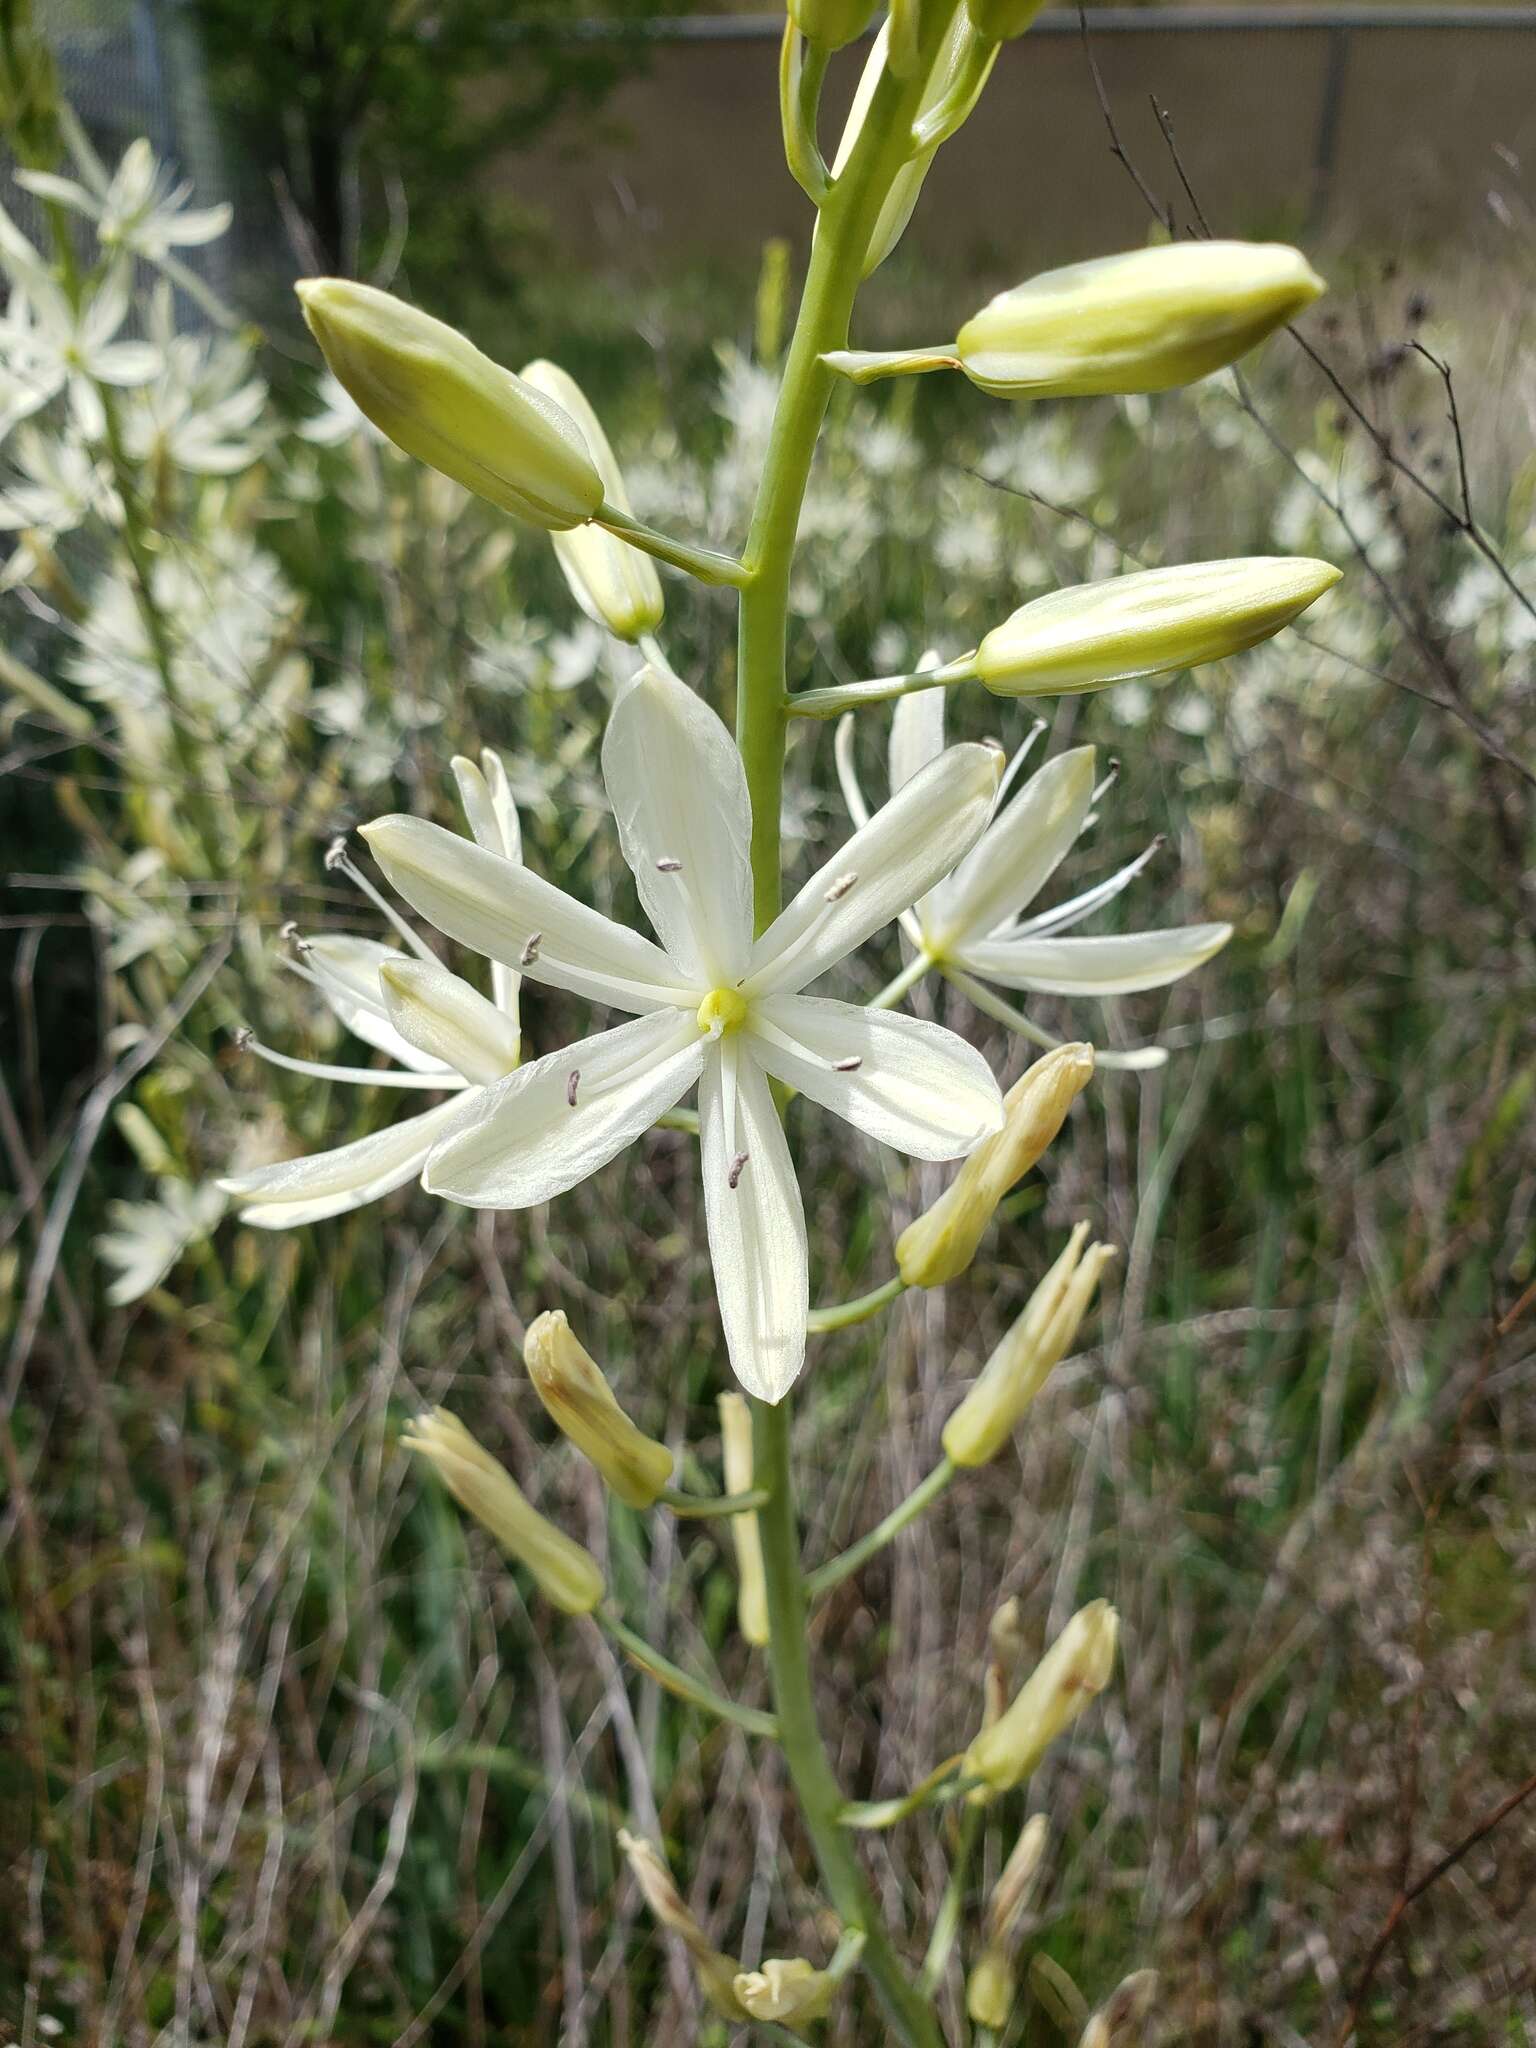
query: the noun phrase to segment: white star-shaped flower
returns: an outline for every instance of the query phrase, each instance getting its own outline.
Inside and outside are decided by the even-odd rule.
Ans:
[[[246,1048],[273,1063],[330,1080],[448,1094],[450,1099],[377,1132],[323,1152],[234,1174],[218,1182],[222,1191],[241,1200],[240,1220],[259,1227],[288,1228],[351,1212],[418,1177],[434,1145],[465,1117],[467,1096],[515,1070],[519,1055],[519,976],[502,966],[493,967],[493,1002],[441,965],[382,899],[377,899],[416,956],[368,938],[333,933],[294,939],[297,958],[288,964],[316,987],[347,1030],[397,1062],[397,1070],[336,1066],[295,1059],[245,1039]],[[478,843],[507,865],[521,859],[520,826],[500,758],[487,748],[479,765],[459,757],[452,764],[467,817]],[[372,892],[338,847],[332,863]]]
[[[999,1090],[984,1060],[953,1033],[928,1022],[801,994],[802,990],[931,888],[975,840],[989,816],[999,771],[994,749],[957,745],[930,763],[811,880],[754,941],[749,796],[740,756],[722,722],[678,680],[647,668],[617,698],[604,736],[603,771],[625,855],[660,945],[602,916],[526,870],[425,821],[393,815],[362,829],[391,884],[443,933],[520,972],[634,1015],[632,1020],[533,1062],[484,1092],[464,1121],[432,1149],[422,1181],[429,1190],[474,1207],[522,1208],[551,1199],[593,1173],[698,1085],[706,1219],[726,1341],[737,1378],[760,1399],[781,1399],[804,1363],[809,1272],[803,1206],[769,1080],[775,1077],[885,1144],[926,1160],[958,1157],[1002,1122]]]
[[[1025,913],[1087,824],[1097,793],[1094,747],[1077,746],[1045,762],[1006,803],[1007,791],[1041,729],[1037,727],[1016,754],[999,790],[996,814],[969,853],[901,921],[911,944],[943,970],[1022,991],[1100,997],[1161,987],[1178,979],[1213,956],[1231,937],[1231,925],[1215,922],[1105,936],[1066,938],[1059,936],[1118,895],[1148,864],[1157,842],[1118,871],[1069,900],[1028,918]],[[944,752],[944,692],[937,688],[900,699],[893,718],[889,752],[891,789],[896,793]],[[852,715],[840,722],[836,757],[844,795],[856,823],[869,815],[852,759]]]

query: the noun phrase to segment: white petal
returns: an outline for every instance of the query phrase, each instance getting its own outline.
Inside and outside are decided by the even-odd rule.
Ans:
[[[915,1157],[936,1160],[959,1157],[1002,1125],[1001,1090],[982,1056],[954,1032],[903,1013],[874,1011],[835,1001],[797,996],[776,996],[756,1005],[751,1027],[758,1057],[769,1072],[882,1143]]]
[[[479,766],[463,757],[455,756],[452,763],[467,821],[478,844],[513,861],[522,861],[521,824],[502,759],[492,749],[484,748]],[[520,1022],[520,977],[517,971],[498,961],[492,964],[492,982],[495,1001],[515,1026]]]
[[[751,809],[741,758],[724,724],[687,685],[648,666],[616,697],[602,749],[603,772],[627,862],[634,872],[642,903],[667,952],[689,974],[710,988],[737,983],[745,971],[752,936]]]
[[[657,946],[578,902],[525,868],[426,821],[391,814],[360,829],[394,888],[419,912],[450,937],[532,977],[624,1010],[641,1013],[702,995],[684,986],[677,970]],[[526,957],[535,938],[534,958]]]
[[[318,1154],[230,1176],[217,1183],[223,1191],[237,1198],[255,1197],[240,1210],[241,1220],[263,1227],[287,1227],[356,1209],[418,1176],[434,1143],[465,1113],[468,1097],[457,1096],[421,1115],[401,1120],[383,1131]]]
[[[704,1067],[699,1100],[702,1169],[710,1252],[730,1364],[742,1387],[763,1401],[779,1402],[797,1377],[804,1362],[809,1296],[804,1210],[785,1135],[765,1075],[738,1033],[723,1040]]]
[[[1037,771],[987,829],[980,840],[937,891],[926,922],[938,943],[962,941],[970,934],[986,934],[1030,903],[1079,835],[1091,806],[1095,780],[1095,749],[1083,745],[1055,757]]]
[[[429,1190],[472,1207],[516,1209],[550,1200],[598,1170],[677,1102],[699,1077],[705,1042],[693,1016],[666,1012],[634,1020],[551,1054],[521,1069],[484,1095],[474,1120],[433,1152],[423,1179]]]
[[[148,382],[160,373],[162,366],[161,352],[149,343],[127,341],[111,343],[92,350],[89,361],[89,373],[101,382],[120,387],[136,386]]]
[[[934,688],[898,699],[893,716],[889,745],[890,790],[893,795],[944,751],[945,713],[945,690]]]
[[[519,1032],[502,1011],[467,983],[443,967],[401,957],[381,968],[380,981],[391,1022],[402,1036],[431,1057],[439,1058],[469,1081],[489,1085],[500,1081],[516,1068],[519,1051]]]
[[[1175,981],[1213,956],[1231,938],[1230,924],[1208,923],[1169,930],[1075,939],[1000,939],[971,942],[956,959],[977,975],[1006,987],[1067,995],[1105,996],[1161,987]]]
[[[399,950],[371,939],[339,934],[321,934],[303,941],[299,964],[346,1028],[367,1043],[416,1072],[450,1074],[451,1070],[404,1038],[384,1014],[384,999],[379,977],[382,966],[406,958]]]
[[[838,722],[835,733],[834,750],[835,766],[845,803],[856,829],[868,824],[870,813],[858,775],[855,754],[857,719],[855,712],[846,712]]]
[[[172,246],[200,246],[220,237],[229,226],[233,217],[233,207],[226,201],[207,208],[184,210],[160,222],[160,230],[166,242]]]
[[[998,782],[1001,760],[995,748],[969,744],[953,747],[918,773],[814,876],[756,942],[750,958],[747,992],[753,996],[801,989],[927,892],[975,841],[985,825]]]

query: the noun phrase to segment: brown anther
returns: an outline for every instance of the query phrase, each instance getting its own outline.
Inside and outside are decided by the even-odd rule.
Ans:
[[[855,1071],[862,1066],[862,1055],[852,1055],[836,1061],[832,1063],[833,1072],[846,1073]]]
[[[858,880],[856,872],[850,871],[836,878],[825,892],[825,901],[829,904],[837,902],[849,892]]]
[[[566,1099],[569,1107],[574,1109],[577,1105],[578,1091],[580,1079],[580,1069],[572,1069],[567,1077],[566,1092]]]
[[[669,856],[656,859],[655,866],[658,872],[669,874],[680,872],[683,866],[682,862],[674,857]]]
[[[733,1191],[737,1189],[749,1159],[749,1153],[741,1152],[734,1157],[728,1170],[727,1180],[728,1188]]]
[[[525,968],[531,966],[538,957],[542,939],[542,932],[534,932],[528,939],[520,954],[520,965]]]

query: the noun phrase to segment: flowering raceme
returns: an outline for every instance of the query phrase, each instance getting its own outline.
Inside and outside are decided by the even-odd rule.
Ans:
[[[362,829],[392,886],[445,934],[524,974],[635,1015],[634,1020],[537,1060],[498,1083],[430,1150],[422,1180],[429,1190],[477,1208],[522,1208],[551,1199],[597,1170],[698,1084],[706,1220],[727,1345],[736,1377],[763,1400],[778,1401],[802,1369],[809,1295],[804,1211],[769,1080],[778,1079],[883,1143],[922,1159],[957,1158],[1001,1122],[1001,1096],[985,1060],[952,1032],[918,1019],[803,995],[800,991],[929,891],[985,828],[998,779],[996,751],[966,744],[937,753],[810,881],[754,942],[749,848],[751,807],[740,756],[722,722],[677,679],[646,668],[616,699],[604,739],[603,768],[622,847],[661,946],[608,920],[508,860],[424,821],[394,815]]]

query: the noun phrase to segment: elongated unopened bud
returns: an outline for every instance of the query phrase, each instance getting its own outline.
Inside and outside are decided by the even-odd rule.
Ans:
[[[1044,1054],[1015,1082],[1004,1098],[1005,1121],[1001,1130],[980,1142],[963,1162],[954,1180],[936,1202],[902,1232],[896,1247],[897,1268],[907,1286],[930,1287],[949,1282],[967,1269],[997,1206],[1015,1182],[1036,1163],[1059,1132],[1072,1103],[1093,1073],[1093,1048],[1085,1043],[1069,1043]]]
[[[836,50],[857,39],[867,27],[875,10],[875,0],[789,0],[789,15],[799,32],[810,42],[828,50]]]
[[[765,2022],[774,2022],[796,2029],[827,2016],[837,1990],[837,1979],[802,1958],[766,1960],[759,1970],[737,1974],[733,1987],[736,1995],[753,2019]]]
[[[603,501],[603,482],[577,426],[558,405],[485,355],[453,328],[386,292],[340,279],[317,277],[296,285],[304,315],[333,373],[369,419],[399,447],[502,509],[545,529],[569,529],[592,517]]]
[[[1315,300],[1326,288],[1301,253],[1286,245],[1204,240],[1145,248],[1048,272],[996,297],[960,329],[955,350],[967,378],[996,395],[1046,397],[1161,391],[1194,381],[1232,363]]]
[[[974,1468],[990,1461],[1004,1445],[1073,1340],[1088,1308],[1104,1267],[1115,1255],[1113,1248],[1099,1243],[1083,1251],[1089,1225],[1079,1222],[1065,1248],[989,1358],[985,1368],[945,1426],[942,1440],[946,1455],[957,1465]]]
[[[688,1949],[707,2000],[727,2020],[740,2021],[749,2015],[733,1989],[739,1973],[739,1964],[713,1948],[697,1919],[686,1906],[661,1855],[649,1842],[621,1829],[617,1839],[647,1904],[658,1923],[680,1937]]]
[[[1013,1673],[1021,1657],[1023,1646],[1019,1601],[1011,1596],[995,1610],[988,1626],[988,1657],[984,1672],[982,1726],[989,1727],[1001,1716],[1011,1695]]]
[[[977,677],[994,693],[1005,696],[1074,694],[1124,680],[1161,676],[1242,652],[1285,628],[1341,577],[1336,566],[1313,558],[1249,557],[1167,567],[1065,588],[1027,603],[984,637],[971,663]]]
[[[894,352],[837,351],[824,359],[855,382],[953,368],[984,390],[1006,398],[1037,399],[1160,391],[1190,383],[1231,364],[1314,301],[1326,288],[1300,252],[1286,245],[1213,240],[1145,248],[1048,271],[994,298],[961,328],[953,344]],[[1016,12],[1011,0],[995,0],[998,18]]]
[[[746,1512],[730,1517],[738,1570],[738,1622],[744,1638],[756,1647],[766,1646],[770,1639],[766,1581],[760,1535],[756,1512]],[[747,1404],[739,1394],[721,1393],[718,1402],[722,1436],[724,1481],[727,1494],[741,1494],[753,1489],[752,1419]]]
[[[545,1596],[561,1610],[575,1615],[592,1611],[604,1595],[604,1581],[599,1567],[590,1554],[531,1506],[504,1467],[478,1443],[462,1422],[441,1407],[417,1419],[401,1437],[401,1445],[428,1458],[457,1502],[487,1529],[503,1548],[530,1571]]]
[[[621,639],[635,641],[658,626],[664,611],[663,592],[651,558],[593,524],[551,534],[555,554],[570,590],[586,615]],[[573,378],[553,362],[537,360],[523,367],[522,381],[557,405],[577,426],[601,480],[605,504],[627,514],[633,511],[621,472],[600,421]]]
[[[1133,2048],[1140,2035],[1140,2026],[1152,2010],[1158,1987],[1158,1972],[1149,1969],[1136,1972],[1124,1979],[1104,2006],[1091,2017],[1080,2039],[1079,2048]]]
[[[620,1407],[599,1368],[572,1332],[563,1311],[547,1311],[528,1327],[523,1354],[535,1391],[557,1427],[589,1459],[615,1494],[633,1508],[651,1507],[670,1478],[674,1461],[667,1447],[642,1433]]]
[[[1113,1668],[1118,1632],[1118,1616],[1108,1603],[1099,1599],[1073,1616],[1001,1718],[975,1738],[962,1760],[962,1775],[981,1778],[992,1793],[1007,1791],[1032,1773],[1052,1741],[1065,1731],[1108,1682]]]

